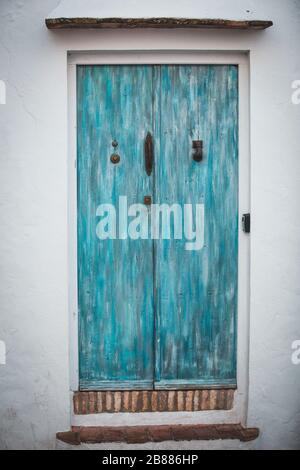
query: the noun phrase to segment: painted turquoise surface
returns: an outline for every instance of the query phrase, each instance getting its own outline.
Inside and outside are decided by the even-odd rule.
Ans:
[[[80,383],[81,389],[180,388],[231,386],[236,384],[236,346],[238,231],[238,66],[175,66],[78,66],[78,254]],[[199,251],[185,251],[186,240],[99,240],[96,236],[96,209],[100,203],[117,203],[120,195],[127,195],[129,204],[142,203],[145,195],[151,195],[154,203],[205,203],[205,226],[204,247]],[[146,175],[144,164],[144,140],[148,131],[153,132],[155,147],[155,168],[151,177]],[[198,164],[192,160],[192,140],[204,141],[204,161]],[[120,165],[112,165],[110,158],[114,138],[119,142]]]
[[[213,384],[234,385],[236,381],[236,336],[238,261],[238,66],[162,66],[160,83],[162,116],[160,134],[160,157],[157,161],[155,181],[155,199],[160,203],[203,203],[205,208],[204,247],[199,251],[185,251],[186,240],[160,240],[155,244],[156,286],[156,374],[155,379],[157,388],[167,388]],[[203,140],[204,158],[201,163],[194,162],[191,156],[192,140]]]
[[[154,318],[153,295],[153,260],[151,240],[99,240],[96,235],[96,228],[100,219],[96,215],[98,205],[108,203],[118,207],[119,196],[127,196],[128,204],[143,203],[144,196],[152,192],[152,179],[147,176],[144,169],[144,140],[148,131],[152,131],[153,113],[152,104],[154,71],[151,67],[135,66],[79,66],[78,71],[78,257],[80,380],[81,388],[95,387],[115,384],[113,388],[127,388],[130,381],[132,388],[151,388],[153,380],[154,354],[153,345]],[[110,160],[113,139],[119,143],[117,151],[121,158],[119,165],[113,165]]]

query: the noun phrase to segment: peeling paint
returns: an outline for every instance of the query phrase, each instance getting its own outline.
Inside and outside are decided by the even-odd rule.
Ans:
[[[0,449],[53,449],[55,445],[55,432],[70,429],[68,296],[67,249],[68,245],[67,216],[68,183],[67,170],[67,51],[82,50],[143,50],[251,51],[251,209],[253,220],[251,239],[250,356],[250,381],[247,425],[260,427],[262,434],[254,446],[264,449],[299,449],[300,435],[300,368],[291,363],[291,344],[300,334],[299,318],[300,272],[299,238],[300,234],[299,217],[300,142],[299,137],[300,107],[291,103],[291,82],[299,79],[300,1],[264,0],[221,0],[178,2],[160,1],[135,4],[133,11],[143,15],[169,13],[182,16],[245,17],[247,8],[254,17],[269,18],[274,21],[274,28],[263,33],[209,32],[174,31],[116,32],[55,34],[48,31],[44,24],[45,17],[63,2],[55,0],[27,0],[18,11],[14,0],[0,0],[0,51],[1,79],[6,81],[9,94],[6,107],[0,107],[0,224],[2,228],[0,235],[1,280],[0,287],[1,309],[1,336],[11,346],[7,365],[0,368]],[[124,1],[97,2],[103,15],[110,15],[114,8],[117,13],[126,15],[128,4]],[[76,2],[86,15],[93,14],[88,0]],[[36,396],[41,389],[46,407],[36,406]],[[175,444],[173,449],[194,447],[195,443]],[[33,116],[29,117],[23,108],[22,96]],[[10,85],[16,85],[21,97]],[[221,445],[235,447],[233,442]],[[198,443],[206,449],[210,444]],[[159,414],[162,423],[167,419]]]

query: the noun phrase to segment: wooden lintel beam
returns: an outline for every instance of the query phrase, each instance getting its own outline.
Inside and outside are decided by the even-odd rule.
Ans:
[[[167,29],[180,28],[205,29],[207,28],[214,29],[245,30],[262,30],[273,26],[273,21],[251,20],[252,21],[244,20],[207,19],[170,18],[162,17],[164,18],[50,18],[46,19],[46,24],[48,28],[52,30],[71,29],[124,29],[147,28],[169,28]]]

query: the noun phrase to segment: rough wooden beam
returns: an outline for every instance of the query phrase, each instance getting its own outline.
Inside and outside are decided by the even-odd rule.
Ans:
[[[242,442],[249,442],[259,437],[259,429],[255,428],[245,428],[239,424],[220,424],[218,425],[174,425],[140,426],[104,427],[73,427],[70,433],[57,433],[57,439],[72,445],[78,445],[81,443],[102,443],[123,442],[133,444],[151,442],[178,441],[205,440],[221,440],[230,439],[239,440]]]
[[[46,24],[48,28],[57,30],[64,29],[123,29],[146,28],[200,28],[246,30],[262,30],[272,26],[274,22],[270,21],[252,20],[253,21],[242,20],[208,19],[171,18],[167,18],[163,17],[161,18],[50,18],[46,19]]]

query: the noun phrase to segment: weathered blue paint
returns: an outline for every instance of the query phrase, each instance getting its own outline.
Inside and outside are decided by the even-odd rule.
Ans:
[[[156,374],[157,387],[181,387],[184,381],[193,387],[212,382],[216,385],[236,382],[236,329],[238,228],[238,68],[234,66],[162,66],[161,71],[161,108],[163,112],[161,123],[161,147],[156,169],[156,190],[155,199],[160,203],[205,203],[205,225],[204,248],[199,251],[188,251],[184,249],[185,240],[161,240],[156,243],[156,297],[157,301]],[[193,162],[192,156],[192,140],[204,140],[204,160],[200,163]]]
[[[128,388],[128,382],[134,388],[152,388],[154,360],[153,341],[154,322],[153,307],[153,261],[151,240],[99,240],[96,236],[96,227],[99,220],[96,216],[97,207],[104,203],[118,204],[119,196],[127,195],[129,204],[143,202],[144,195],[152,193],[152,179],[147,176],[144,169],[144,140],[148,131],[152,131],[153,113],[152,106],[153,84],[153,68],[145,66],[108,66],[98,67],[81,65],[78,69],[78,250],[80,381],[81,388],[117,388]],[[119,165],[113,165],[110,160],[113,140],[117,140],[119,145],[117,150],[121,158]]]
[[[82,389],[178,388],[229,387],[236,385],[237,259],[238,253],[238,68],[234,66],[211,66],[87,66],[78,68],[78,266],[80,321],[80,384]],[[205,203],[205,243],[202,251],[185,251],[186,240],[99,240],[96,236],[96,208],[101,203],[117,203],[119,195],[127,195],[129,204],[143,202],[144,195],[152,195],[154,203]],[[151,177],[146,175],[144,164],[144,140],[149,130],[154,136],[156,165]],[[204,161],[198,164],[192,160],[192,140],[204,140]],[[115,138],[119,143],[120,165],[110,163],[111,143]]]

